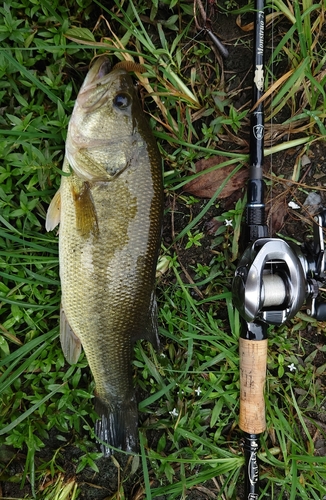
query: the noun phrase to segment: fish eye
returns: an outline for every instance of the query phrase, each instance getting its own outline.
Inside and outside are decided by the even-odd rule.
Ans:
[[[131,99],[129,95],[127,94],[121,93],[119,94],[118,94],[114,97],[113,102],[114,106],[122,110],[127,108],[131,103]]]

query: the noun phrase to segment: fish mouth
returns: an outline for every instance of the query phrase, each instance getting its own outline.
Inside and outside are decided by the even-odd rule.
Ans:
[[[112,67],[110,60],[105,56],[99,56],[95,61],[90,69],[86,78],[83,84],[82,89],[87,87],[88,89],[94,86],[107,83],[107,79],[100,81],[110,74],[114,73],[115,77],[119,74],[124,74],[133,72],[140,73],[144,73],[147,69],[142,65],[133,61],[125,60],[121,61],[117,63]]]
[[[111,63],[106,57],[102,62],[102,58],[99,58],[99,63],[101,63],[98,70],[96,77],[98,79],[100,79],[105,76],[110,72],[111,68]]]
[[[111,67],[111,63],[109,59],[105,56],[101,56],[97,58],[91,67],[86,77],[82,86],[82,89],[88,88],[92,88],[92,87],[97,85],[101,79],[105,77],[110,73]]]

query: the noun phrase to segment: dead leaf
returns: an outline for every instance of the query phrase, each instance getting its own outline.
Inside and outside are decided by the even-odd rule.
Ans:
[[[184,187],[184,191],[200,198],[211,198],[217,190],[234,169],[234,165],[229,165],[204,174],[189,182]],[[218,198],[222,199],[229,198],[236,191],[244,187],[248,178],[248,170],[243,168],[233,175],[220,194]],[[197,173],[219,164],[225,161],[225,157],[220,156],[216,156],[208,159],[199,160],[195,165]]]
[[[285,195],[283,195],[277,200],[272,203],[269,210],[268,215],[268,219],[269,235],[276,235],[281,230],[284,225],[285,217],[287,214],[287,208],[286,204]]]
[[[236,19],[236,23],[238,27],[242,30],[246,32],[253,31],[254,29],[254,22],[252,22],[248,23],[250,24],[242,25],[242,20],[241,15],[238,15]],[[274,12],[272,13],[267,15],[266,18],[266,27],[268,26],[270,22],[271,22],[279,16],[283,15],[282,12]]]
[[[223,222],[217,221],[216,218],[212,218],[204,225],[207,234],[212,236],[215,235],[219,227],[223,225]]]

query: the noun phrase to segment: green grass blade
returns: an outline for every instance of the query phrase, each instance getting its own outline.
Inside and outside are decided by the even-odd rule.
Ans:
[[[5,50],[1,52],[5,58],[15,67],[16,67],[21,74],[30,81],[53,102],[57,105],[59,101],[65,110],[69,112],[71,111],[61,99],[61,98],[56,95],[44,84],[30,71],[21,64],[13,57],[9,51]]]

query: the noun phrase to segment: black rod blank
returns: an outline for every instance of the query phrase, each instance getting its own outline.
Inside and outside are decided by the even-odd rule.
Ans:
[[[255,0],[254,39],[253,68],[252,103],[252,109],[250,123],[250,168],[247,192],[246,221],[246,244],[257,239],[257,238],[267,236],[267,228],[265,224],[264,188],[263,173],[264,147],[264,107],[263,102],[258,102],[263,95],[264,91],[264,57],[265,17],[264,6],[265,0]]]

